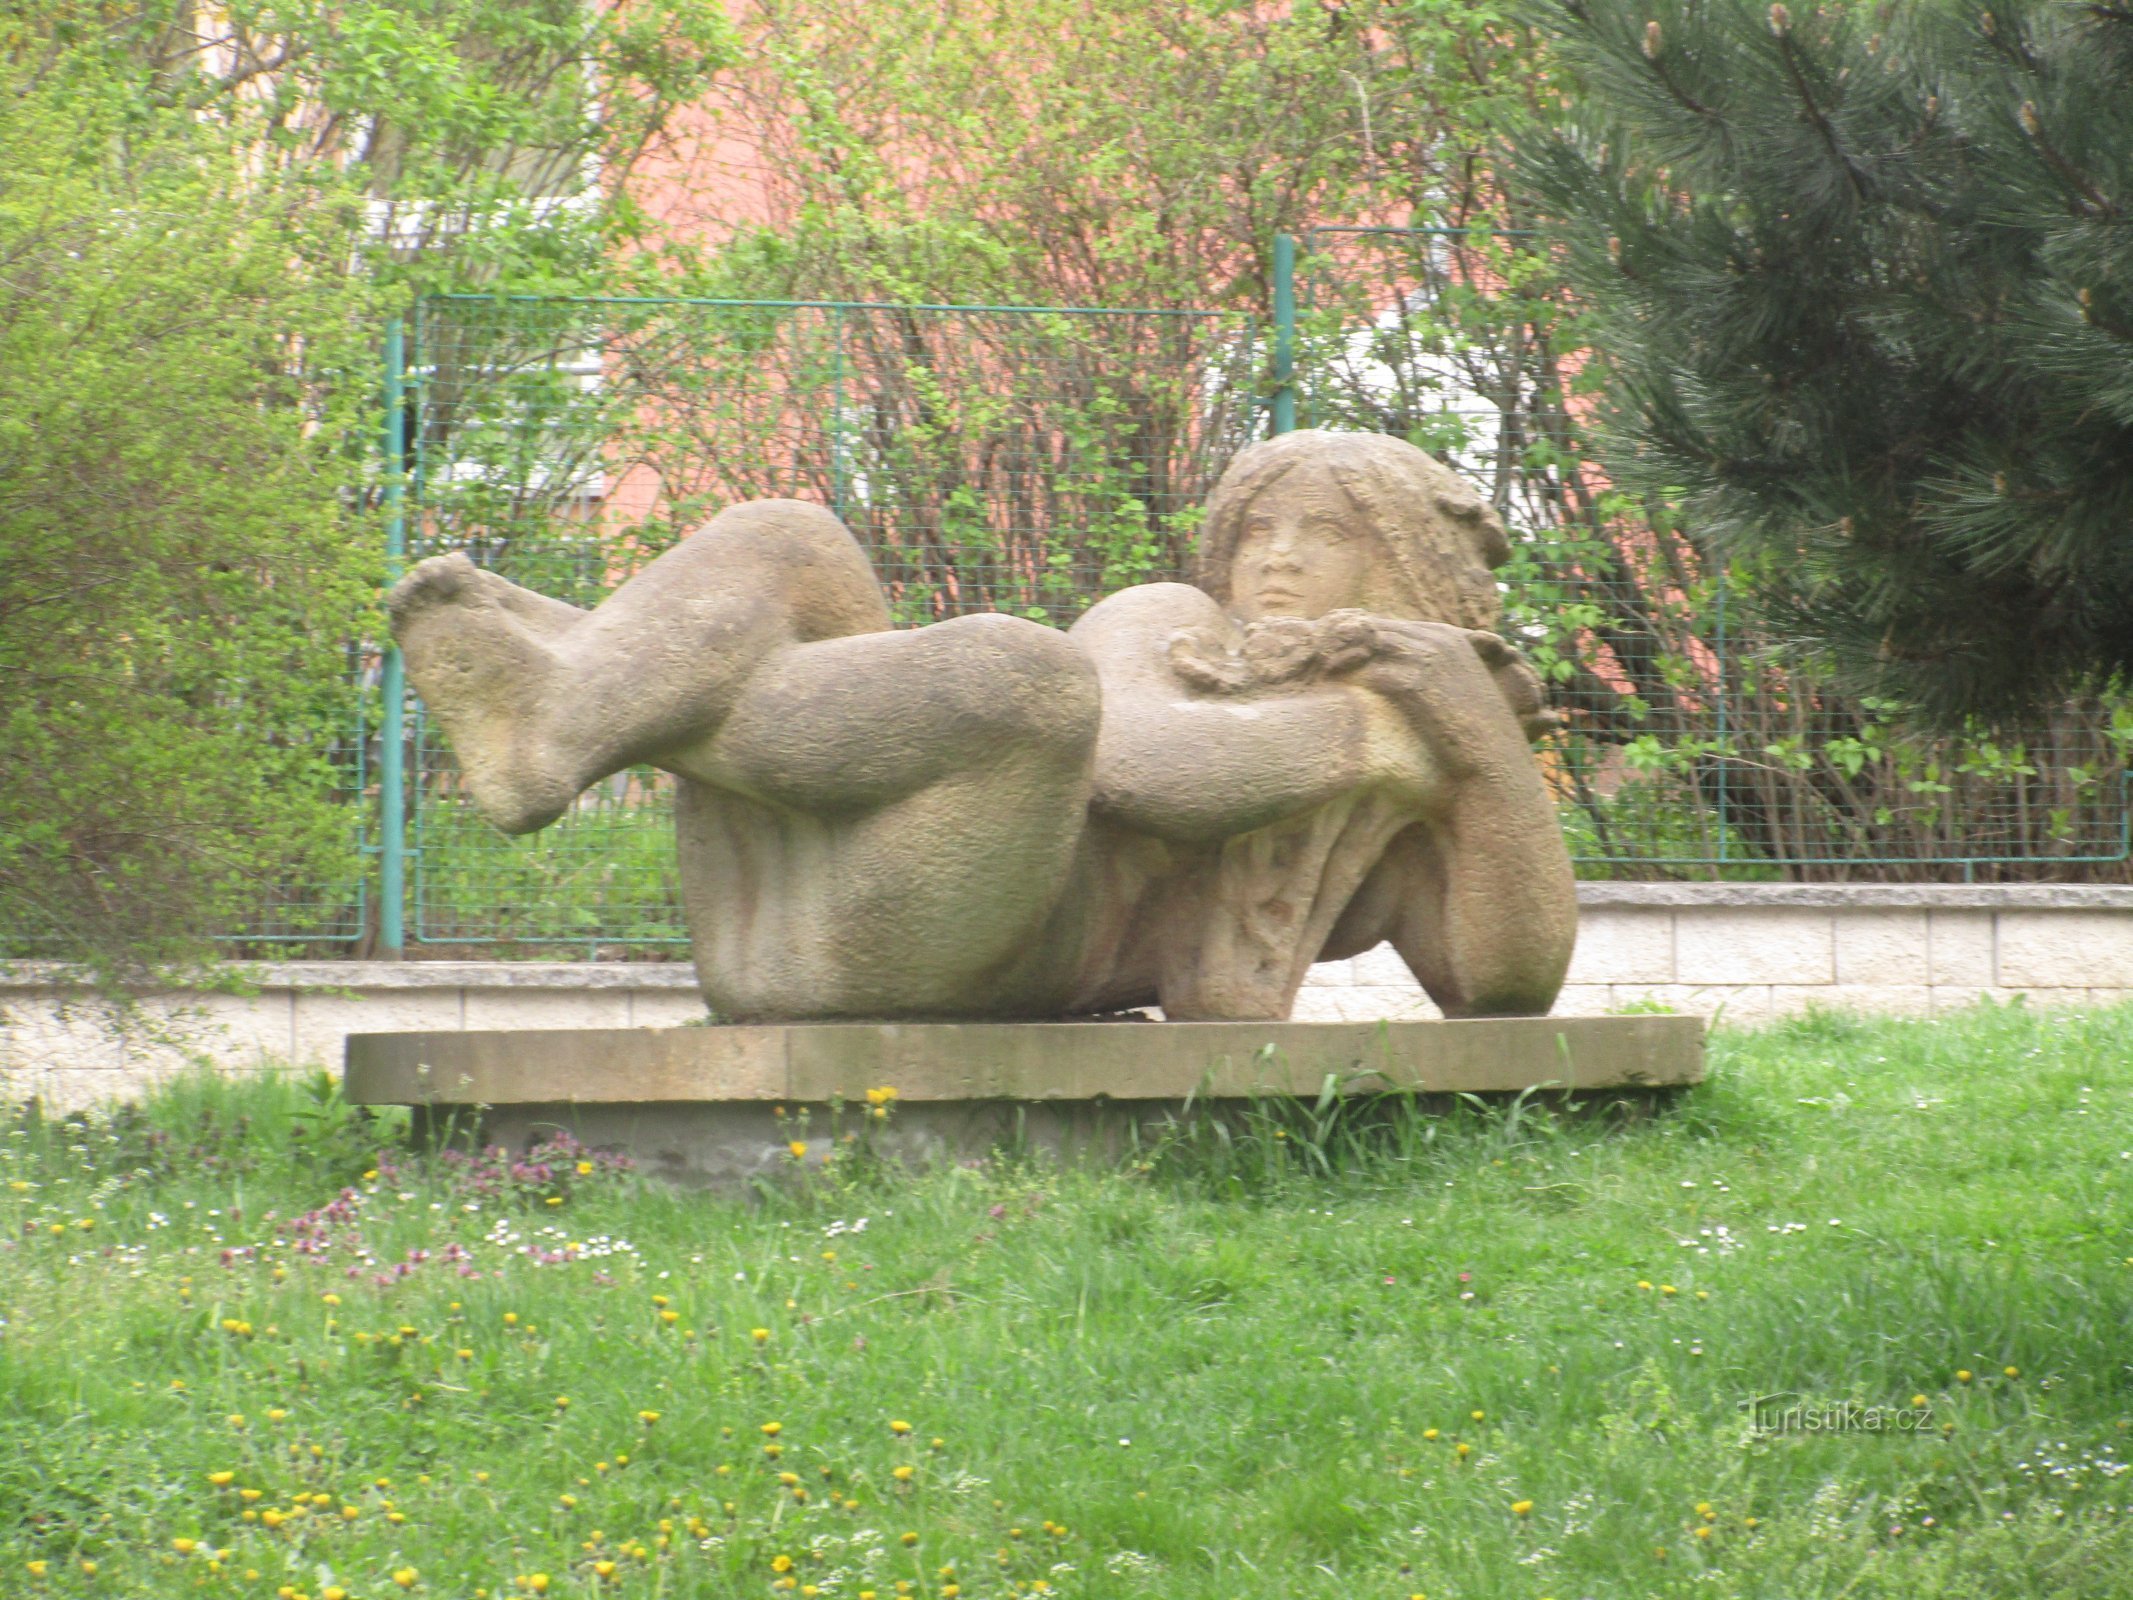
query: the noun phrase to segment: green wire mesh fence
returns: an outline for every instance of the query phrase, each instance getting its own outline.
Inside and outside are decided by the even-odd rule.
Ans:
[[[994,610],[1064,625],[1107,592],[1184,570],[1204,497],[1228,456],[1263,427],[1256,402],[1259,328],[1230,314],[631,299],[530,300],[466,297],[426,301],[413,324],[406,355],[411,404],[409,555],[456,550],[523,585],[584,607],[726,503],[788,495],[832,506],[867,550],[901,625]],[[418,714],[412,721],[409,938],[424,945],[591,951],[680,943],[666,777],[646,769],[617,775],[534,838],[509,841],[479,821],[465,802],[449,750]]]
[[[724,504],[787,494],[835,508],[870,554],[901,625],[994,609],[1064,625],[1104,593],[1186,572],[1204,496],[1236,448],[1284,423],[1390,432],[1445,456],[1486,489],[1514,531],[1515,557],[1504,573],[1507,625],[1550,681],[1565,724],[1542,751],[1581,870],[1589,876],[1881,879],[2126,876],[2132,707],[2091,699],[2013,735],[1933,740],[1908,730],[1890,707],[1838,695],[1788,665],[1699,534],[1619,503],[1585,458],[1581,357],[1547,258],[1515,234],[1377,228],[1319,230],[1305,237],[1275,325],[1232,314],[662,299],[453,297],[425,301],[410,325],[403,358],[408,556],[453,550],[538,591],[585,607]],[[668,779],[648,769],[616,775],[536,837],[507,841],[471,813],[446,745],[409,703],[407,939],[435,950],[620,954],[684,941],[672,866]]]
[[[1543,750],[1581,871],[1587,876],[1857,879],[2125,876],[2133,704],[2090,698],[2062,705],[2032,728],[1939,739],[1908,730],[1891,706],[1834,692],[1787,661],[1751,601],[1778,580],[1768,573],[1734,584],[1700,533],[1613,497],[1582,448],[1591,406],[1580,392],[1581,348],[1548,257],[1523,236],[1486,230],[1322,229],[1304,237],[1294,344],[1304,422],[1399,434],[1456,464],[1488,492],[1514,531],[1515,558],[1503,575],[1508,627],[1549,679],[1565,727]]]
[[[534,590],[585,607],[727,503],[791,495],[836,509],[870,555],[901,626],[993,609],[1064,625],[1105,593],[1187,573],[1204,498],[1232,454],[1272,428],[1316,426],[1395,433],[1453,462],[1488,493],[1515,534],[1503,580],[1507,627],[1549,681],[1564,724],[1541,750],[1583,875],[1889,880],[2133,878],[2133,701],[2099,696],[2066,703],[2030,728],[1937,739],[1907,727],[1895,707],[1838,693],[1788,659],[1755,607],[1784,574],[1728,574],[1701,532],[1614,494],[1589,460],[1589,366],[1551,261],[1527,238],[1490,230],[1322,228],[1278,247],[1272,320],[1232,313],[627,298],[444,297],[427,300],[388,342],[385,498],[396,560],[455,550]],[[330,765],[372,872],[345,882],[269,884],[230,948],[261,957],[419,944],[431,953],[652,954],[682,945],[666,776],[644,768],[607,779],[538,836],[507,840],[471,812],[449,749],[399,682],[397,657],[357,649],[349,728]]]
[[[334,953],[364,940],[370,928],[375,895],[369,867],[381,850],[376,778],[370,759],[378,708],[377,658],[373,655],[351,677],[347,725],[325,753],[333,797],[350,816],[355,850],[348,875],[327,882],[279,881],[262,886],[257,912],[223,941],[234,955],[262,958],[299,956],[317,951]]]

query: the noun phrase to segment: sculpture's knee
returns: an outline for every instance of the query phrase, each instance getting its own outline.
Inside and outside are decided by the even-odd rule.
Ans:
[[[774,599],[787,616],[793,640],[803,642],[885,630],[892,625],[887,606],[865,552],[840,520],[825,508],[800,500],[774,499],[742,503],[720,512],[677,548],[720,589]]]
[[[1078,767],[1092,754],[1101,716],[1101,691],[1093,662],[1080,646],[1058,630],[1001,614],[981,614],[953,620],[930,627],[939,651],[933,683],[956,720],[974,742],[972,749],[996,756],[1035,753],[1055,756]]]

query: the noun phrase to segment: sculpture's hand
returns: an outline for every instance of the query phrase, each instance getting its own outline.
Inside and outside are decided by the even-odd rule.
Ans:
[[[1234,650],[1213,628],[1193,628],[1176,631],[1163,639],[1166,658],[1177,677],[1192,688],[1211,694],[1237,694],[1253,686],[1252,673],[1243,656]]]
[[[1204,693],[1227,695],[1357,673],[1375,663],[1388,665],[1381,688],[1404,678],[1400,666],[1413,671],[1458,646],[1460,656],[1471,656],[1487,670],[1501,699],[1517,719],[1528,742],[1536,742],[1559,725],[1558,715],[1546,707],[1543,682],[1515,646],[1498,635],[1437,623],[1383,618],[1353,609],[1339,609],[1315,619],[1269,618],[1247,624],[1239,648],[1209,628],[1186,629],[1167,636],[1166,657],[1179,678]]]
[[[1376,692],[1400,707],[1450,771],[1461,774],[1527,763],[1524,747],[1542,716],[1538,679],[1510,645],[1497,636],[1444,624],[1377,617],[1369,619],[1375,638],[1367,659],[1347,674],[1347,680]]]
[[[1559,726],[1560,717],[1546,706],[1544,683],[1516,647],[1499,635],[1436,623],[1372,617],[1355,611],[1335,611],[1320,619],[1320,656],[1329,672],[1352,670],[1379,662],[1393,669],[1379,675],[1381,687],[1390,688],[1395,681],[1408,686],[1398,692],[1400,699],[1411,699],[1408,674],[1435,662],[1434,670],[1464,675],[1464,656],[1470,654],[1487,670],[1501,699],[1517,719],[1528,742],[1536,742]]]
[[[1546,685],[1521,652],[1498,634],[1470,630],[1468,636],[1481,660],[1488,667],[1507,703],[1517,716],[1529,742],[1535,743],[1561,726],[1561,715],[1546,705]]]

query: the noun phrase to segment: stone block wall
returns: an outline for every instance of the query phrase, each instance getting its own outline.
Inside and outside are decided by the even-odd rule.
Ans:
[[[1814,1006],[1922,1015],[2020,994],[2037,1003],[2111,1003],[2133,997],[2133,887],[2056,885],[1987,886],[1583,883],[1578,947],[1556,1011],[1575,1016],[1658,1006],[1739,1023],[1754,1023]],[[1320,964],[1297,1006],[1297,1018],[1430,1017],[1436,1013],[1388,946],[1349,961]]]
[[[1661,1007],[1747,1025],[1812,1006],[1923,1014],[2022,994],[2035,1003],[2107,1003],[2133,998],[2133,886],[1842,886],[1591,883],[1582,885],[1579,945],[1557,1013],[1580,1016]],[[202,992],[141,997],[149,1029],[115,1037],[89,1009],[55,1002],[49,975],[31,967],[0,974],[0,1102],[35,1096],[60,1109],[133,1095],[202,1058],[230,1071],[337,1068],[348,1032],[672,1026],[703,1014],[691,967],[684,963],[492,963],[412,961],[278,964],[254,969],[259,991],[243,996]],[[1300,1021],[1427,1018],[1437,1014],[1389,946],[1315,968],[1294,1012]]]

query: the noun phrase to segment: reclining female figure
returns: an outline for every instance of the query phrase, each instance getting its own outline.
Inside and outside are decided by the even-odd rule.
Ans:
[[[1241,452],[1210,497],[1198,585],[1153,583],[1102,600],[1066,632],[995,613],[896,631],[863,551],[829,512],[795,500],[733,506],[633,576],[591,612],[543,598],[451,555],[422,562],[391,595],[392,620],[413,681],[452,742],[476,807],[507,833],[542,827],[599,778],[641,762],[675,773],[681,882],[700,979],[714,1014],[728,1020],[918,1017],[1059,1018],[1159,1003],[1172,1020],[1284,1018],[1308,966],[1390,941],[1447,1015],[1544,1014],[1560,986],[1575,932],[1574,884],[1549,793],[1527,739],[1544,721],[1537,679],[1500,637],[1492,568],[1508,555],[1502,526],[1470,487],[1417,449],[1387,437],[1312,431],[1285,435]]]

